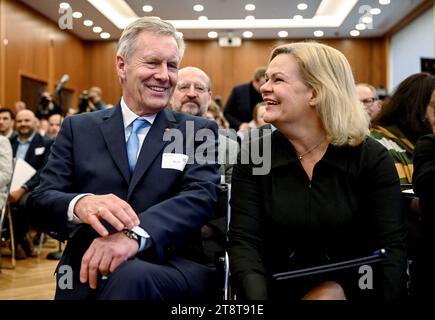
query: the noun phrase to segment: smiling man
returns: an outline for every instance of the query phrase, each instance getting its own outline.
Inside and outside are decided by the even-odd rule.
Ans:
[[[186,138],[186,121],[194,124],[195,131],[206,129],[214,133],[214,153],[217,154],[217,125],[210,121],[175,112],[166,107],[177,81],[178,68],[184,51],[184,42],[172,25],[156,17],[144,17],[134,22],[124,30],[119,41],[116,59],[116,69],[122,86],[122,98],[115,108],[65,118],[53,149],[53,154],[42,176],[41,184],[29,201],[30,208],[39,212],[43,227],[58,239],[70,239],[58,268],[69,265],[72,269],[74,282],[69,290],[58,284],[62,275],[58,274],[57,299],[205,299],[214,294],[211,284],[213,272],[203,264],[205,260],[200,244],[200,230],[212,213],[216,201],[219,179],[217,163],[199,164],[193,161],[186,161],[186,150],[176,153],[165,153],[165,146],[170,142],[163,139],[164,133],[170,129],[178,130],[181,137]],[[201,142],[189,141],[195,150]]]

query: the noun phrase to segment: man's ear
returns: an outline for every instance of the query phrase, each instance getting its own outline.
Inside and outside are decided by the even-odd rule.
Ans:
[[[125,71],[126,64],[124,59],[125,58],[120,55],[117,55],[116,58],[116,67],[118,75],[120,79],[124,80],[126,76],[126,69]]]

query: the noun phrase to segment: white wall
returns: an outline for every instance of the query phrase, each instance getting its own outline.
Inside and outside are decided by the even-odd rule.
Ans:
[[[435,8],[430,8],[411,23],[392,36],[389,57],[389,83],[388,88],[390,92],[403,80],[410,75],[421,71],[420,62],[420,57],[431,58],[435,58],[435,27],[434,23],[435,17]]]

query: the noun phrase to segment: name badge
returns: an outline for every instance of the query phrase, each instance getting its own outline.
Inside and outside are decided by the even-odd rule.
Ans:
[[[163,153],[162,160],[162,169],[174,169],[176,170],[183,171],[186,164],[188,160],[188,156],[183,154],[171,153]]]
[[[36,156],[42,155],[45,151],[45,147],[38,147],[37,149],[36,147],[34,151]]]

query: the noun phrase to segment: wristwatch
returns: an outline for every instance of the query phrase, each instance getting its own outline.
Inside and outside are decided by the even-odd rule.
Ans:
[[[129,238],[137,241],[139,245],[139,251],[145,250],[144,249],[146,244],[146,240],[151,237],[150,236],[144,229],[138,226],[134,226],[131,230],[127,228],[123,229],[123,233]]]
[[[140,248],[141,241],[140,237],[141,238],[138,234],[131,230],[127,229],[123,229],[123,233],[129,238],[137,241]]]

